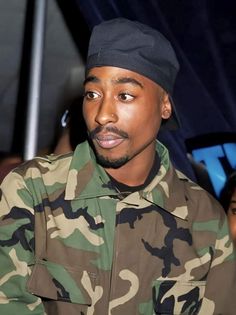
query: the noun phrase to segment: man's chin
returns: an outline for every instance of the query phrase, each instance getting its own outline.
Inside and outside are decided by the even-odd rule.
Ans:
[[[116,169],[121,167],[127,163],[129,159],[127,156],[115,159],[112,160],[107,157],[106,157],[102,155],[97,154],[96,156],[98,164],[105,168],[112,168]]]

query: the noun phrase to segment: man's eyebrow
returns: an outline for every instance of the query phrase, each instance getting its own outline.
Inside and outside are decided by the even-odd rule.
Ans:
[[[133,78],[129,77],[122,77],[120,78],[119,78],[112,80],[115,84],[124,84],[129,83],[133,85],[141,87],[143,90],[143,85],[137,80]],[[90,82],[95,83],[99,83],[101,80],[97,77],[93,75],[91,75],[86,78],[83,83],[85,85]]]
[[[236,200],[232,200],[231,199],[230,204],[232,203],[236,203]]]
[[[132,84],[136,86],[141,86],[139,87],[143,88],[143,85],[137,80],[133,78],[129,77],[122,77],[117,79],[116,80],[115,78],[114,83],[119,84],[131,83]]]
[[[89,76],[84,80],[83,85],[85,85],[90,82],[96,83],[100,82],[100,79],[95,76],[91,75],[92,76]]]

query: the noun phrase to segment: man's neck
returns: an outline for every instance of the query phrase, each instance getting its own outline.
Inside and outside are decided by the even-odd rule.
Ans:
[[[132,187],[133,186],[138,186],[143,184],[148,176],[153,165],[156,153],[154,150],[153,154],[148,156],[145,160],[143,159],[136,159],[135,161],[135,158],[131,160],[121,167],[117,169],[108,168],[107,167],[106,172],[117,181],[124,184]]]
[[[130,194],[132,192],[138,191],[142,190],[149,185],[154,178],[158,172],[160,168],[160,159],[157,153],[156,153],[155,157],[154,162],[148,175],[144,183],[140,185],[136,186],[130,186],[123,183],[119,182],[112,177],[108,174],[111,179],[112,184],[116,190],[123,194],[123,196]]]

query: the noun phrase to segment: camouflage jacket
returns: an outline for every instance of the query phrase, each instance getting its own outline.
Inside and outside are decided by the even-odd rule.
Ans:
[[[124,198],[113,187],[103,168],[96,164],[93,153],[86,142],[77,147],[75,152],[64,156],[50,156],[46,158],[36,158],[18,167],[5,178],[1,187],[0,216],[0,315],[7,315],[89,315],[194,314],[209,315],[214,314],[233,315],[236,311],[236,266],[233,246],[228,234],[227,220],[220,206],[211,196],[172,167],[165,147],[157,142],[157,150],[161,160],[161,166],[157,175],[144,190],[132,193]]]

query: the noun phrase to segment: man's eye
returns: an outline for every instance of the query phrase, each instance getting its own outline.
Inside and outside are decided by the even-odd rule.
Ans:
[[[231,207],[233,208],[230,208],[230,212],[231,211],[233,215],[236,215],[236,208],[235,207]]]
[[[134,96],[130,94],[126,93],[122,93],[120,94],[119,95],[119,99],[122,101],[132,101],[134,98]]]
[[[97,99],[99,96],[99,94],[95,92],[91,91],[87,91],[86,93],[85,91],[85,98],[92,100],[93,99]]]

